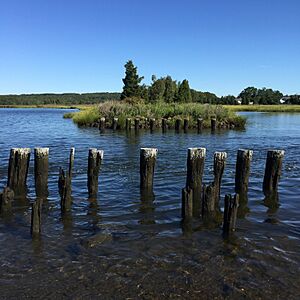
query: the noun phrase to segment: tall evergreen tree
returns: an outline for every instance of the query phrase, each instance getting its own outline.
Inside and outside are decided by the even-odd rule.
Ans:
[[[165,89],[163,97],[165,102],[170,103],[174,102],[176,93],[177,91],[177,86],[176,81],[173,81],[170,75],[165,78]]]
[[[192,102],[192,98],[190,89],[189,85],[188,80],[184,79],[182,82],[179,86],[177,100],[179,102],[183,102],[187,103]]]
[[[121,95],[121,99],[123,99],[129,97],[140,97],[141,93],[140,82],[145,78],[143,77],[139,77],[138,73],[137,72],[137,67],[135,67],[133,63],[130,59],[125,65],[125,76],[122,80],[124,84],[123,89],[123,91]]]

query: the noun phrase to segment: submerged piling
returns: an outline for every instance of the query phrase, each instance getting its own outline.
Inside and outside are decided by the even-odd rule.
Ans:
[[[201,133],[203,128],[203,119],[202,118],[198,118],[197,121],[197,129],[198,133]]]
[[[112,124],[112,128],[114,131],[117,130],[118,124],[118,118],[113,118]]]
[[[141,148],[140,151],[140,186],[141,190],[148,190],[148,191],[153,189],[153,185],[154,173],[155,166],[157,155],[158,150],[155,148]]]
[[[95,198],[97,197],[98,189],[98,181],[99,173],[103,158],[104,151],[102,150],[98,150],[94,148],[90,148],[92,149],[89,149],[88,160],[88,180],[87,184],[88,188],[89,198]]]
[[[223,228],[223,236],[226,237],[231,233],[229,232],[235,231],[236,227],[237,211],[238,211],[239,201],[239,196],[237,193],[233,198],[231,194],[227,194],[226,196],[225,194],[224,205]]]
[[[211,130],[213,133],[216,129],[216,118],[215,117],[211,117]]]
[[[126,130],[129,131],[131,130],[131,118],[127,118],[126,121]]]
[[[74,162],[75,148],[71,148],[70,152],[69,161],[69,165],[67,174],[65,174],[64,170],[60,167],[59,173],[59,177],[58,184],[59,192],[61,199],[61,203],[60,201],[61,207],[61,211],[64,212],[71,209],[72,200],[71,196],[72,192],[72,173]]]
[[[193,214],[193,190],[188,187],[182,189],[182,220],[184,223],[189,222],[192,220]]]
[[[40,235],[41,231],[41,217],[42,203],[41,199],[37,199],[34,203],[32,203],[31,222],[31,235],[34,237],[36,237]]]
[[[281,174],[282,164],[283,159],[284,155],[284,151],[282,150],[268,150],[267,155],[265,171],[263,183],[263,190],[264,194],[266,197],[275,196],[277,193],[278,185]]]
[[[167,119],[163,118],[162,121],[162,131],[164,134],[167,130]]]
[[[14,192],[9,187],[5,187],[2,193],[0,193],[0,213],[4,213],[10,210],[11,210],[12,204],[12,202],[14,198]]]
[[[14,191],[15,198],[26,196],[27,188],[26,184],[28,172],[30,157],[30,148],[13,148],[10,152],[9,164],[8,171],[8,178],[7,185],[10,189]]]
[[[250,167],[252,159],[253,154],[252,150],[239,149],[237,152],[236,168],[235,179],[235,192],[239,194],[240,198],[240,200],[248,202],[247,201],[248,185],[249,181]]]
[[[205,148],[189,148],[187,158],[187,169],[186,188],[189,188],[193,190],[193,216],[198,217],[201,215],[202,201],[202,182],[204,167],[205,160],[206,150]]]
[[[181,119],[176,119],[175,122],[175,131],[178,132],[180,131],[181,127]]]
[[[46,199],[48,196],[48,179],[49,157],[49,148],[35,148],[34,151],[34,165],[35,183],[36,197]]]
[[[184,126],[183,124],[184,132],[185,133],[189,132],[188,131],[189,124],[189,120],[185,118],[184,121]]]
[[[149,122],[150,122],[150,131],[153,132],[155,128],[155,119],[153,118],[151,118]]]
[[[135,118],[134,122],[135,130],[138,131],[140,127],[140,119],[139,118]]]
[[[106,121],[104,117],[101,117],[100,119],[99,130],[104,131],[105,129],[105,123]]]

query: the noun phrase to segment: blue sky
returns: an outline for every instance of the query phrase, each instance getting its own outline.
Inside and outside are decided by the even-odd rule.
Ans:
[[[97,0],[0,0],[0,94],[17,93],[68,92],[121,91],[125,62],[131,58],[137,66],[139,74],[145,76],[144,83],[149,84],[153,73],[158,77],[168,75],[180,81],[187,78],[194,89],[213,92],[218,95],[237,94],[246,86],[270,87],[289,94],[300,93],[300,0],[187,0],[183,1],[173,0]]]

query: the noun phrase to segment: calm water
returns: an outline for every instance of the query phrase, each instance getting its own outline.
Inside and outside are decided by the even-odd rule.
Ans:
[[[42,239],[33,243],[30,236],[30,210],[28,205],[15,203],[12,215],[0,218],[0,298],[33,297],[44,298],[159,299],[168,298],[209,299],[230,298],[299,299],[300,271],[300,114],[277,114],[247,113],[249,121],[246,131],[222,131],[212,135],[208,131],[200,135],[193,132],[176,134],[172,131],[162,134],[159,130],[151,134],[141,130],[140,134],[108,131],[101,135],[96,128],[79,128],[69,120],[62,119],[65,110],[41,109],[0,109],[0,188],[6,184],[9,150],[13,147],[50,147],[49,200],[43,209],[42,222]],[[234,192],[234,178],[236,151],[240,148],[254,149],[249,188],[248,212],[245,217],[238,220],[238,229],[231,241],[227,242],[222,239],[220,228],[208,229],[199,227],[193,234],[183,234],[180,224],[181,189],[185,184],[187,147],[207,147],[205,182],[212,181],[212,164],[214,151],[228,151],[228,158],[222,186],[222,195]],[[262,184],[267,149],[285,149],[286,153],[279,190],[279,209],[267,207],[263,203]],[[155,176],[155,200],[152,208],[141,205],[139,190],[139,147],[157,147],[159,151]],[[76,146],[73,186],[73,209],[69,216],[61,217],[57,187],[58,167],[67,165],[69,149]],[[88,200],[86,184],[87,154],[90,147],[104,149],[104,160],[99,180],[99,194],[97,202]],[[28,182],[30,202],[34,201],[33,164],[32,158]]]

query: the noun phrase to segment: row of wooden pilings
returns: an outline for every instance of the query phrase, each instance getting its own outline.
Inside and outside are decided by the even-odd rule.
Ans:
[[[214,178],[211,184],[203,185],[204,166],[206,154],[206,148],[189,148],[187,155],[187,168],[186,185],[182,190],[182,222],[184,226],[191,226],[193,219],[201,219],[205,222],[213,222],[220,225],[223,219],[223,235],[228,236],[235,228],[239,202],[247,201],[250,167],[253,151],[241,149],[237,151],[235,182],[235,196],[229,194],[225,196],[223,218],[220,208],[220,199],[221,183],[227,157],[227,152],[215,152],[213,168]],[[10,152],[7,186],[0,195],[0,208],[2,214],[11,209],[13,199],[26,197],[27,191],[27,179],[31,150],[27,148],[13,148]],[[36,200],[32,205],[31,232],[33,236],[39,235],[41,231],[41,209],[43,201],[48,198],[48,172],[49,148],[34,148],[34,177],[36,196]],[[279,179],[280,178],[284,154],[284,150],[269,150],[267,156],[263,184],[263,192],[266,197],[276,197]],[[140,185],[141,193],[149,195],[153,194],[154,173],[158,150],[154,148],[140,148]],[[69,211],[72,205],[72,173],[74,162],[75,148],[71,148],[70,153],[68,170],[59,169],[58,187],[61,200],[60,204],[62,213]],[[104,152],[93,148],[89,149],[88,158],[87,185],[89,198],[96,198],[98,193],[98,180]]]
[[[164,118],[160,120],[156,120],[155,118],[145,119],[143,121],[139,118],[135,118],[133,121],[130,117],[126,119],[125,129],[128,131],[133,128],[137,131],[142,128],[149,128],[152,133],[158,126],[158,124],[161,126],[162,132],[166,132],[166,130],[172,128],[168,119]],[[197,126],[191,126],[190,120],[187,118],[182,119],[176,118],[174,124],[175,132],[179,132],[182,128],[186,133],[190,127],[197,128],[199,134],[203,129],[203,118],[197,118]],[[108,128],[109,128],[115,131],[120,128],[119,119],[114,117],[109,123],[103,116],[99,122],[93,125],[99,126],[99,131],[103,131]],[[211,131],[215,131],[218,126],[216,117],[211,117],[210,121],[210,125]],[[233,124],[219,123],[219,127],[224,127],[228,128],[228,127],[232,128]]]

